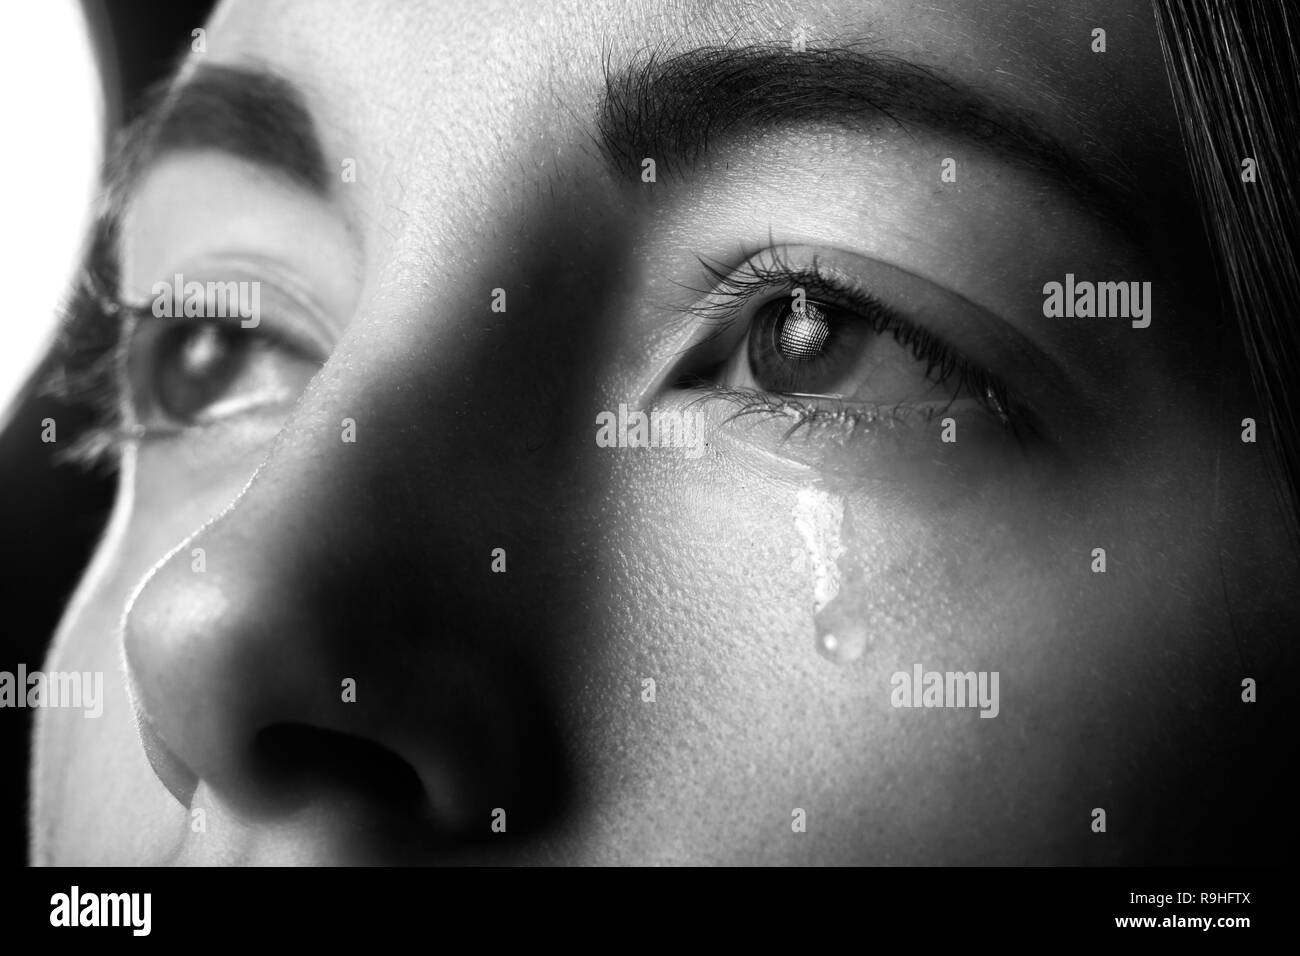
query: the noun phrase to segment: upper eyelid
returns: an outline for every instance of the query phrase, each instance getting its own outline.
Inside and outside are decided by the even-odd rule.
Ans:
[[[708,335],[695,338],[682,354],[696,353],[730,333],[753,300],[765,300],[756,308],[763,308],[801,288],[808,299],[822,301],[836,309],[852,312],[871,321],[880,333],[904,331],[909,342],[918,337],[924,337],[947,349],[956,357],[982,371],[980,363],[970,360],[960,346],[868,290],[841,270],[826,267],[815,254],[807,265],[795,265],[783,259],[780,247],[766,249],[749,256],[734,269],[725,270],[699,256],[699,261],[714,281],[712,287],[684,310],[712,327]],[[757,260],[764,253],[773,256],[770,265]]]
[[[791,285],[791,280],[805,278],[818,289],[826,286],[825,271],[818,269],[818,258],[814,254],[810,266],[793,266],[783,256],[783,246],[775,243],[769,235],[768,245],[749,247],[730,264],[698,254],[695,259],[709,281],[707,288],[699,288],[683,283],[675,283],[678,288],[691,297],[690,303],[665,303],[663,308],[676,315],[682,330],[673,335],[676,346],[637,389],[636,407],[644,407],[653,402],[660,393],[678,375],[677,368],[687,357],[696,356],[706,347],[724,339],[735,327],[741,316],[741,307],[758,294],[781,284]],[[845,289],[832,289],[840,299],[853,284],[844,282]],[[771,257],[772,265],[762,265],[762,256]]]
[[[124,321],[119,349],[128,352],[143,330],[153,331],[176,327],[207,325],[232,328],[242,334],[247,334],[280,348],[285,348],[317,362],[317,357],[304,347],[300,339],[294,335],[286,334],[285,329],[263,319],[256,327],[241,328],[239,316],[200,316],[196,317],[154,316],[149,306],[129,305],[122,310]]]
[[[100,234],[70,285],[70,294],[59,323],[50,369],[40,387],[43,393],[55,395],[69,402],[92,402],[102,418],[113,420],[120,411],[119,392],[122,365],[139,322],[192,321],[196,320],[158,318],[152,314],[151,302],[129,302],[118,286],[118,269],[111,244]],[[248,330],[270,337],[290,347],[302,345],[305,340],[284,334],[279,322]],[[297,348],[304,354],[323,362],[331,350],[321,344],[319,339],[309,337],[319,355],[312,354],[312,349]]]
[[[711,297],[724,296],[732,298],[732,303],[713,302],[709,305],[692,307],[692,311],[707,317],[715,310],[722,315],[726,309],[736,309],[770,293],[763,306],[792,295],[795,289],[802,289],[807,299],[817,300],[841,310],[872,311],[902,325],[922,328],[902,311],[850,283],[820,269],[815,262],[809,267],[754,270],[749,278],[737,279],[734,275],[724,280],[724,285],[711,293]],[[946,342],[941,335],[931,332],[935,337],[956,350],[956,346]]]
[[[826,300],[835,308],[852,312],[872,322],[879,334],[887,334],[917,362],[926,364],[925,376],[943,387],[971,391],[980,403],[1028,433],[1043,433],[1042,419],[1007,380],[949,336],[891,303],[866,287],[872,286],[814,253],[806,264],[794,264],[781,246],[771,246],[745,257],[735,268],[727,269],[697,256],[706,273],[714,278],[711,288],[684,310],[700,318],[709,333],[696,337],[672,364],[657,388],[680,376],[679,370],[684,356],[697,355],[727,338],[754,299],[765,300],[758,308],[766,307],[799,286],[804,288],[808,298]],[[918,276],[908,276],[916,284],[924,283],[950,299],[958,297]],[[876,267],[902,272],[895,267],[871,260]],[[743,335],[748,336],[752,317],[742,327]]]
[[[848,297],[863,300],[833,304],[834,309],[859,311],[880,310],[879,319],[871,319],[877,335],[888,335],[917,362],[926,362],[925,376],[939,385],[947,386],[955,375],[957,380],[951,401],[955,401],[962,388],[974,389],[978,402],[1005,410],[1010,405],[1015,405],[1019,416],[1019,401],[1009,395],[1007,387],[1000,377],[970,359],[959,349],[941,335],[910,319],[900,311],[883,304],[873,296],[861,296],[850,293]],[[821,273],[810,273],[788,277],[786,282],[796,279],[809,282],[813,287],[808,293],[808,298],[813,300],[816,295],[833,296],[837,300],[845,296],[844,290],[835,286]],[[939,356],[917,354],[925,348],[941,351]],[[938,366],[942,374],[936,379],[931,373]],[[779,300],[774,296],[760,309]]]
[[[278,275],[272,280],[257,279],[261,286],[260,294],[271,307],[263,308],[256,326],[243,326],[241,331],[256,335],[292,350],[320,364],[325,362],[334,349],[331,338],[335,334],[321,307],[292,283]],[[242,323],[241,316],[155,316],[152,311],[152,301],[144,303],[129,302],[114,297],[106,304],[126,318],[132,318],[138,323],[172,323],[197,322],[221,324],[229,322]],[[282,300],[287,300],[293,308],[276,308]],[[307,317],[300,316],[297,312],[308,313]]]
[[[753,275],[755,263],[761,275],[776,276],[782,271],[794,271],[806,277],[813,272],[851,302],[876,300],[906,322],[945,344],[972,363],[1002,378],[1022,397],[1044,405],[1071,407],[1075,412],[1086,412],[1088,405],[1074,377],[1058,361],[1027,337],[1013,322],[933,280],[890,263],[849,250],[796,243],[777,244],[770,241],[768,246],[748,253],[728,272]],[[704,301],[709,292],[701,292],[697,302],[684,311],[706,314],[716,303]],[[712,263],[701,260],[707,271]],[[722,272],[716,265],[710,274]]]

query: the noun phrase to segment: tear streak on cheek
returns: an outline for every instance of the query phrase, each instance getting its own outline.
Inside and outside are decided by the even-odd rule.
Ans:
[[[851,517],[847,519],[843,497],[812,487],[802,487],[797,493],[792,511],[795,527],[804,547],[793,556],[795,572],[809,575],[811,581],[814,644],[819,653],[837,664],[847,664],[861,657],[872,639],[864,621],[851,613],[858,598],[851,593],[859,590],[862,569],[857,555],[844,546],[845,524],[852,539]]]
[[[799,544],[793,550],[791,569],[806,584],[813,646],[821,656],[838,665],[852,664],[874,647],[892,656],[938,650],[951,640],[947,588],[942,569],[943,565],[908,541],[907,523],[888,520],[889,507],[864,518],[861,503],[813,485],[798,488],[790,511]]]

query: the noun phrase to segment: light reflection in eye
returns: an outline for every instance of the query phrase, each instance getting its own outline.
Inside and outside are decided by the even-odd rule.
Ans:
[[[127,341],[126,374],[131,413],[147,437],[204,424],[263,408],[292,403],[320,364],[272,330],[274,322],[263,323],[256,329],[243,327],[235,320],[159,319],[143,316]]]
[[[1006,323],[957,295],[895,267],[835,251],[829,267],[816,252],[807,254],[807,264],[795,261],[785,248],[775,247],[754,254],[736,268],[705,267],[714,284],[688,310],[710,334],[701,336],[670,376],[671,386],[727,400],[746,418],[770,415],[794,421],[791,435],[807,424],[833,424],[846,430],[846,439],[868,431],[913,429],[950,413],[983,415],[984,422],[1022,444],[1039,436],[1038,417],[1013,395],[1001,377],[973,360],[937,330],[951,327],[977,333],[983,359],[1003,360],[1013,370],[1026,351]]]
[[[250,339],[213,321],[170,328],[160,337],[154,349],[153,364],[153,400],[161,411],[173,419],[184,422],[191,422],[209,405],[220,398],[232,385],[247,360]]]
[[[789,306],[778,321],[776,329],[777,350],[783,355],[794,360],[810,358],[819,354],[830,333],[830,323],[825,313],[816,303],[806,302],[801,309],[798,305]]]

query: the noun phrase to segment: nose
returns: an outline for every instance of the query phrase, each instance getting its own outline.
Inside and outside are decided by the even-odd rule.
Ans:
[[[254,824],[286,820],[310,807],[313,819],[342,832],[383,819],[405,834],[436,844],[488,835],[494,809],[510,807],[512,828],[544,814],[561,775],[558,748],[540,729],[547,706],[531,680],[535,672],[485,616],[454,609],[457,599],[473,599],[451,575],[411,558],[414,542],[392,534],[380,509],[352,509],[352,518],[306,484],[280,475],[255,479],[232,509],[189,541],[147,580],[130,607],[123,626],[125,656],[141,737],[159,779],[187,806],[200,780],[236,815]],[[204,548],[206,568],[198,574],[189,559],[194,547]]]
[[[284,833],[294,819],[312,820],[313,840],[349,840],[381,821],[404,844],[439,848],[498,837],[502,809],[511,838],[544,831],[563,813],[569,791],[561,712],[571,713],[576,675],[555,663],[583,659],[566,592],[588,576],[580,548],[566,542],[562,519],[595,495],[574,445],[594,447],[578,408],[589,398],[561,391],[551,404],[521,416],[515,398],[540,368],[578,368],[542,360],[569,341],[539,308],[527,329],[484,325],[474,347],[448,348],[446,338],[463,339],[465,329],[435,322],[404,326],[427,330],[406,349],[369,353],[363,339],[325,366],[238,499],[161,563],[139,588],[123,619],[121,639],[140,738],[158,778],[187,807],[196,793],[218,800],[253,833]],[[490,374],[515,386],[496,404],[463,389],[464,381]],[[535,261],[526,285],[541,291],[543,277],[559,273]],[[494,570],[499,545],[508,545],[506,574]],[[343,441],[339,424],[351,418],[356,442]],[[556,312],[571,317],[570,297],[556,297]],[[549,609],[570,608],[567,627]],[[191,558],[195,548],[204,549],[201,572]]]
[[[592,220],[600,201],[575,198],[581,217],[547,197],[543,213],[522,212],[510,262],[488,249],[473,274],[413,273],[374,293],[302,399],[238,499],[161,563],[138,590],[123,620],[121,637],[140,738],[158,777],[182,803],[215,798],[257,838],[309,820],[313,840],[352,841],[379,820],[401,845],[440,848],[486,839],[500,845],[499,823],[515,838],[545,832],[570,811],[570,771],[564,741],[575,739],[593,638],[581,624],[581,582],[591,579],[589,529],[574,518],[603,496],[589,424],[599,370],[615,341],[600,324],[625,288],[620,266],[632,233],[613,205],[607,222]],[[509,314],[493,313],[487,290],[509,286]],[[496,573],[495,554],[507,550],[505,573]],[[195,571],[190,555],[202,547],[203,571]],[[353,422],[353,442],[340,435],[344,420]],[[412,271],[434,257],[409,257]],[[393,840],[371,855],[383,860]]]

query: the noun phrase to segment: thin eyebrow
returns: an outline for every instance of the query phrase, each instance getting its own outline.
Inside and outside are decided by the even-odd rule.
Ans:
[[[730,47],[703,47],[670,56],[649,55],[641,62],[615,71],[607,53],[605,60],[605,93],[596,123],[605,160],[618,178],[639,171],[643,158],[649,157],[671,174],[687,174],[713,145],[747,132],[787,126],[829,124],[860,131],[891,123],[907,133],[917,128],[953,136],[988,150],[1004,161],[1042,174],[1086,203],[1091,210],[1128,228],[1138,194],[1133,183],[1093,167],[1045,130],[1033,114],[944,76],[931,68],[893,55],[868,51],[855,44],[795,51],[786,43]]]

